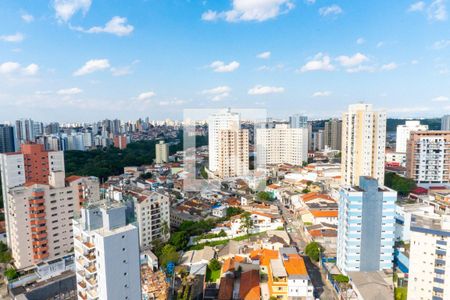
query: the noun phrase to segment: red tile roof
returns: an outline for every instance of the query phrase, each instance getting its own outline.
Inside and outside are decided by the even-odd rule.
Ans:
[[[241,275],[239,293],[240,299],[247,300],[251,300],[260,299],[261,295],[260,288],[260,278],[259,271],[257,270],[253,270],[242,273]]]

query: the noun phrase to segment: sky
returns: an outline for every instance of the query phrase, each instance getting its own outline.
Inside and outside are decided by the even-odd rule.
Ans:
[[[388,112],[388,117],[437,117],[450,112],[450,26],[447,0],[408,1],[404,0],[351,1],[345,0],[40,0],[2,0],[0,4],[0,121],[12,121],[19,118],[31,118],[42,121],[85,122],[108,118],[131,120],[147,116],[154,120],[183,119],[183,109],[219,108],[226,107],[267,109],[268,115],[278,119],[294,113],[304,113],[312,119],[340,116],[349,104],[364,101]]]

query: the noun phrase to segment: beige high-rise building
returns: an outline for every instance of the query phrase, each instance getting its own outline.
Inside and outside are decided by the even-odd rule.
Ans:
[[[276,124],[274,128],[256,128],[256,141],[258,149],[257,156],[258,167],[263,167],[266,165],[286,163],[294,165],[301,165],[308,159],[308,130],[306,127],[300,128],[291,128],[286,124]]]
[[[244,129],[234,130],[230,129],[228,130],[220,130],[218,133],[218,153],[217,170],[215,173],[218,177],[223,178],[242,176],[248,175],[249,171],[249,143],[248,130]]]
[[[208,120],[208,141],[209,163],[209,168],[212,172],[216,172],[218,169],[219,162],[220,144],[219,146],[221,130],[240,130],[240,114],[232,112],[228,109],[228,110],[215,114],[211,115]]]
[[[407,170],[407,177],[414,179],[417,183],[424,184],[435,184],[450,183],[450,131],[420,131],[418,132],[412,132],[408,141],[407,154],[407,160],[406,164]]]
[[[386,127],[386,113],[383,111],[374,111],[371,104],[361,104],[356,104],[350,105],[347,112],[343,114],[342,122],[342,160],[341,164],[342,172],[342,182],[347,185],[359,185],[359,180],[360,176],[369,176],[377,179],[380,184],[384,185]]]
[[[166,163],[168,162],[169,158],[169,146],[163,141],[158,141],[160,142],[155,145],[156,152],[156,156],[155,163],[159,164]]]
[[[330,119],[329,121],[325,122],[324,129],[324,146],[334,150],[340,150],[342,146],[341,147],[342,135],[342,121],[337,119]]]

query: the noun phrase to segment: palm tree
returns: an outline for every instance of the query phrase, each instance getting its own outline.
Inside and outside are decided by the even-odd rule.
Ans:
[[[241,224],[240,228],[245,230],[248,237],[250,233],[254,227],[254,223],[249,212],[246,212],[242,214],[241,219]]]

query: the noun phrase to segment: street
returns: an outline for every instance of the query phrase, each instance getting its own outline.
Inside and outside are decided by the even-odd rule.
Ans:
[[[282,217],[285,221],[285,226],[289,236],[292,244],[296,246],[303,255],[306,246],[311,241],[306,238],[304,231],[304,227],[303,222],[296,217],[285,207],[277,200],[277,204],[281,212]],[[322,273],[320,268],[314,263],[310,260],[308,256],[304,255],[303,256],[307,270],[314,288],[314,296],[321,299],[326,300],[333,299],[337,299],[334,291],[330,284],[325,278],[325,274]]]

